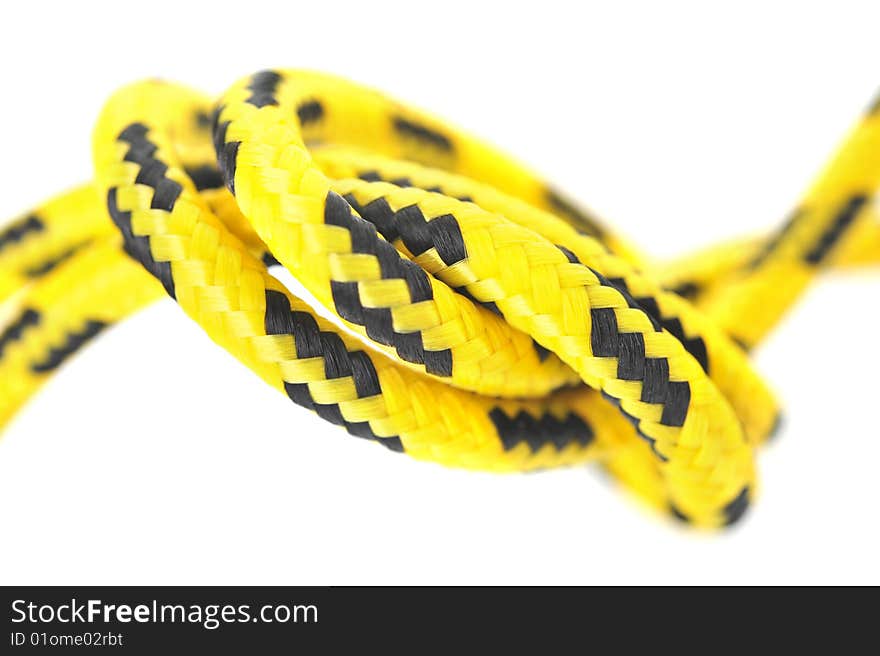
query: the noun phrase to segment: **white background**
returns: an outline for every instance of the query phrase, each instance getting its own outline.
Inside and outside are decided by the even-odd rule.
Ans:
[[[758,364],[785,401],[788,422],[780,440],[761,454],[762,494],[746,521],[728,534],[693,534],[647,515],[590,468],[503,477],[462,472],[416,462],[347,436],[270,390],[205,338],[171,301],[162,302],[105,334],[64,369],[7,428],[0,443],[0,582],[96,584],[587,583],[879,583],[880,569],[877,391],[877,275],[824,278],[758,353]],[[174,78],[219,94],[232,80],[268,66],[325,69],[367,83],[447,117],[525,160],[606,217],[650,252],[671,256],[723,238],[770,227],[782,218],[872,97],[880,76],[877,2],[779,3],[608,3],[540,2],[336,3],[222,3],[19,3],[4,17],[0,45],[3,79],[0,215],[11,216],[90,175],[90,129],[102,102],[116,86],[144,77]]]

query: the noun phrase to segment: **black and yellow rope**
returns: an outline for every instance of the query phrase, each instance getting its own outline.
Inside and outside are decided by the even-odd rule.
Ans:
[[[786,225],[768,238],[747,238],[668,265],[647,261],[631,245],[523,167],[480,141],[432,117],[367,89],[330,76],[298,71],[263,71],[236,84],[215,104],[189,89],[153,80],[122,89],[105,105],[94,134],[95,180],[35,210],[0,233],[0,296],[8,317],[0,337],[0,421],[6,421],[65,359],[104,327],[167,293],[221,346],[298,404],[354,434],[416,457],[456,466],[497,471],[520,471],[597,460],[649,503],[695,525],[727,525],[742,515],[755,492],[754,451],[778,423],[777,403],[744,352],[764,336],[822,267],[875,263],[880,255],[880,228],[870,204],[880,178],[880,110],[869,111]],[[337,322],[327,321],[272,276],[269,267],[280,262]]]

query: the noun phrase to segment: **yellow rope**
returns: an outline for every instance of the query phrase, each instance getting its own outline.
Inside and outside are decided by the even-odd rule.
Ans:
[[[769,236],[748,238],[671,263],[648,262],[634,247],[517,162],[427,114],[327,74],[265,70],[237,83],[216,104],[186,88],[151,80],[117,91],[104,108],[94,133],[95,179],[22,217],[0,234],[0,296],[6,317],[0,337],[0,422],[5,422],[70,355],[105,327],[167,293],[220,345],[292,400],[352,433],[409,455],[455,466],[497,471],[521,471],[597,460],[649,504],[701,527],[730,524],[743,514],[755,492],[754,449],[771,434],[778,420],[778,404],[744,352],[765,336],[821,267],[875,264],[880,254],[880,226],[869,204],[880,179],[880,111],[869,111],[784,227]],[[275,262],[285,266],[336,322],[323,319],[268,272]]]

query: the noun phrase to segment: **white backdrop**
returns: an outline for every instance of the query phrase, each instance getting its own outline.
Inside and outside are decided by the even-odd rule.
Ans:
[[[590,468],[501,477],[456,471],[410,460],[342,433],[270,390],[214,345],[168,300],[109,331],[71,362],[7,428],[0,442],[0,583],[338,584],[343,583],[713,583],[880,582],[877,380],[880,352],[876,335],[878,276],[865,274],[824,279],[758,352],[758,366],[779,390],[788,418],[780,439],[761,454],[762,494],[745,522],[726,534],[693,534],[647,515]],[[504,147],[580,198],[652,253],[671,256],[722,238],[769,227],[780,221],[870,99],[880,79],[877,2],[835,2],[817,10],[802,3],[742,2],[725,11],[713,3],[584,3],[264,3],[93,3],[60,3],[52,8],[21,2],[4,21],[0,43],[3,79],[0,215],[11,216],[90,175],[90,129],[102,102],[116,86],[145,76],[173,78],[219,93],[237,77],[268,67],[306,67],[342,74],[418,104]]]

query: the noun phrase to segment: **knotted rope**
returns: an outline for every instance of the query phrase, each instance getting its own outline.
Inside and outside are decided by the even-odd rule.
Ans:
[[[786,224],[768,237],[743,239],[668,265],[647,261],[623,239],[517,162],[456,128],[378,93],[330,76],[296,71],[264,71],[237,83],[216,104],[190,89],[152,80],[121,89],[106,104],[94,133],[95,180],[40,207],[0,233],[0,293],[10,316],[0,336],[0,422],[7,419],[69,355],[104,328],[167,293],[211,338],[289,398],[356,436],[416,457],[455,466],[496,471],[523,471],[597,460],[646,501],[680,519],[708,527],[729,524],[742,515],[755,491],[754,451],[779,421],[776,400],[748,360],[747,350],[762,339],[823,266],[874,263],[880,253],[880,233],[869,202],[880,180],[880,110],[869,111]],[[330,321],[288,290],[269,270],[279,263],[295,277]]]

